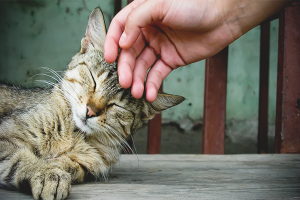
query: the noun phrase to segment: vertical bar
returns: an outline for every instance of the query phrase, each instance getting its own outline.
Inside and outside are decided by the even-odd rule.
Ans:
[[[161,139],[161,114],[157,114],[153,119],[149,120],[148,125],[148,132],[147,149],[147,154],[158,154],[160,153]],[[160,90],[162,91],[162,87],[163,87],[161,84]]]
[[[281,11],[280,13],[279,20],[279,28],[278,47],[278,61],[277,76],[277,80],[276,109],[275,128],[275,153],[280,153],[281,143],[281,137],[282,123],[281,125],[282,117],[282,101],[283,81],[283,44],[284,28],[285,24],[284,19],[285,11]]]
[[[275,136],[275,153],[300,153],[300,110],[299,106],[300,92],[300,19],[300,2],[295,2],[287,7],[280,13],[279,24],[279,33],[278,56],[278,66],[277,89],[276,115]]]
[[[121,0],[115,0],[114,3],[114,15],[116,15],[121,9]]]
[[[127,1],[129,5],[133,0],[128,0],[129,1]]]
[[[225,125],[226,109],[226,97],[227,75],[228,47],[227,46],[220,52],[214,56],[207,59],[206,58],[205,78],[205,86],[204,103],[203,138],[202,153],[207,154],[224,154]]]
[[[257,149],[257,153],[267,153],[268,151],[268,99],[269,93],[268,89],[269,83],[269,63],[270,41],[270,22],[271,21],[267,20],[260,25],[261,29],[260,42],[260,63],[259,96],[259,105],[258,128],[258,134],[257,138],[258,140]]]

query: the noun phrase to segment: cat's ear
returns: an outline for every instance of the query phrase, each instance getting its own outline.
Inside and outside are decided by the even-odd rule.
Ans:
[[[161,112],[162,111],[179,104],[185,100],[185,98],[181,96],[168,94],[158,91],[158,93],[157,97],[155,101],[151,103],[149,102],[147,102],[147,106],[145,107],[149,108],[145,110],[147,110],[144,114],[144,119],[145,121],[153,118],[156,114]]]
[[[104,39],[105,41],[106,34],[106,30],[103,13],[99,7],[96,7],[92,12],[89,17],[88,25],[86,30],[86,34],[85,35],[81,41],[81,48],[80,53],[84,53],[90,49],[92,48],[94,49],[103,51]]]

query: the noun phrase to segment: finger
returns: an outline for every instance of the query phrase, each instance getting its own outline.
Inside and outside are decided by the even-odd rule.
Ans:
[[[146,99],[150,102],[156,101],[155,100],[157,96],[157,93],[161,85],[163,80],[170,74],[173,69],[162,61],[160,58],[154,65],[149,72],[147,77],[146,86]]]
[[[130,48],[135,42],[141,32],[141,28],[143,28],[151,24],[156,21],[162,21],[168,9],[166,9],[167,5],[162,1],[153,0],[151,1],[146,1],[137,6],[134,10],[131,11],[127,17],[126,23],[125,25],[125,29],[120,39],[119,44],[121,48]]]
[[[118,63],[118,68],[119,82],[120,86],[126,89],[130,87],[132,83],[132,75],[134,68],[136,60],[136,59],[139,55],[145,46],[146,43],[144,38],[141,34],[138,38],[138,39],[134,45],[129,49],[122,49],[119,56]]]
[[[105,39],[104,46],[104,56],[105,60],[109,63],[113,63],[116,59],[118,54],[119,45],[118,44],[119,38],[122,32],[121,28],[119,26],[120,30],[116,30],[114,31],[114,35],[108,33]],[[118,24],[115,24],[116,27]],[[117,23],[119,22],[114,22]],[[118,28],[114,28],[116,29]]]
[[[144,1],[145,0],[135,0],[120,11],[112,20],[106,35],[104,46],[104,54],[105,60],[109,63],[111,63],[115,61],[117,57],[118,53],[119,43],[120,38],[125,28],[125,25],[128,14]]]
[[[144,84],[145,78],[147,74],[148,69],[153,65],[156,59],[156,55],[153,49],[149,47],[145,47],[141,54],[139,56],[136,61],[135,67],[133,73],[133,80],[131,92],[133,97],[137,98],[138,99],[142,97],[144,89]]]

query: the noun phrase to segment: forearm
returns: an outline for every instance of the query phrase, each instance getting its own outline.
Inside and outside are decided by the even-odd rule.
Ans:
[[[216,0],[218,8],[222,10],[224,22],[223,23],[229,27],[235,40],[265,20],[278,12],[293,1],[289,0],[225,0],[227,1],[221,0]]]

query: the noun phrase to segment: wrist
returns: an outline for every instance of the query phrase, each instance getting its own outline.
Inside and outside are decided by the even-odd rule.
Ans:
[[[220,0],[216,0],[220,9],[222,10],[223,16],[222,16],[224,20],[223,23],[225,25],[231,30],[232,35],[235,40],[259,24],[265,20],[278,12],[291,2],[291,0],[232,0],[225,0],[227,1]]]

